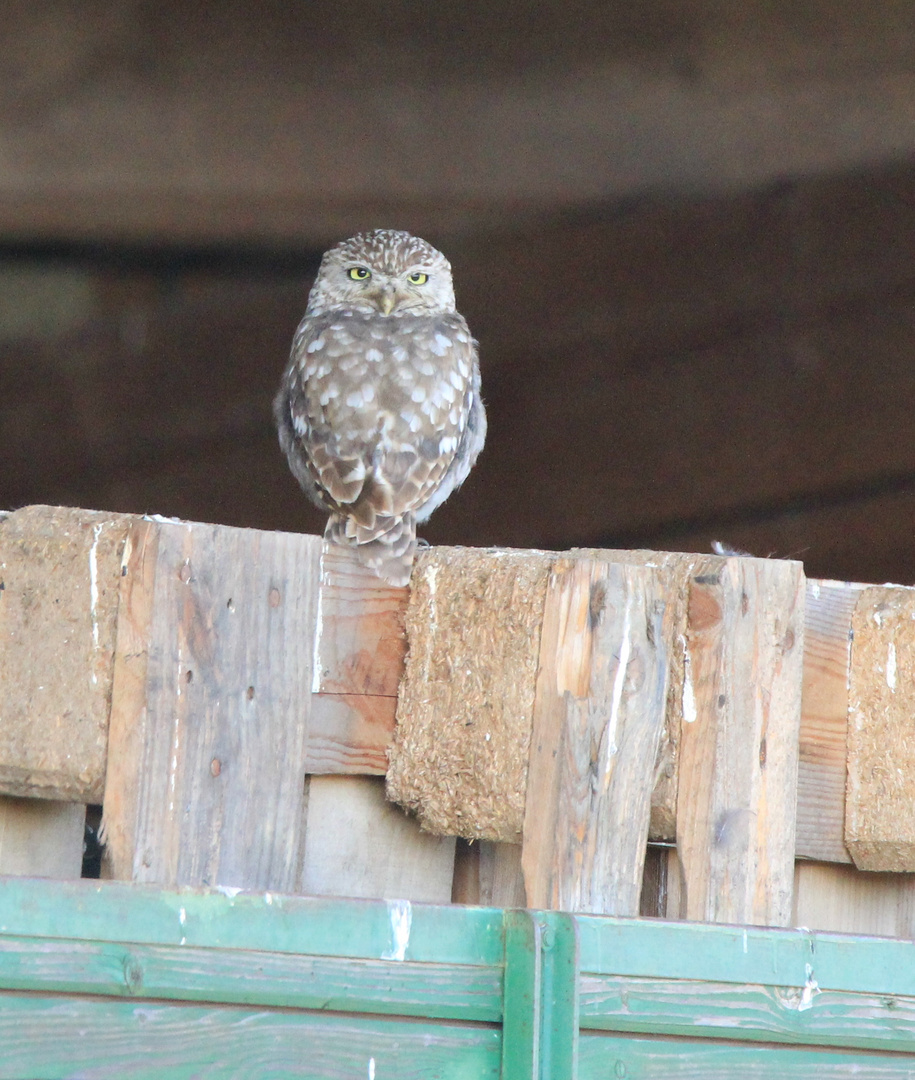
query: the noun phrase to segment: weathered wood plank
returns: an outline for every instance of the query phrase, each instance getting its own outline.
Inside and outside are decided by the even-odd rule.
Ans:
[[[793,892],[798,733],[801,713],[804,583],[800,563],[729,557],[697,568],[690,585],[688,651],[684,685],[677,814],[677,851],[681,869],[681,912],[687,919],[783,926],[790,924]]]
[[[494,909],[428,905],[407,906],[379,900],[346,900],[219,889],[215,891],[191,889],[170,890],[115,881],[52,881],[14,877],[5,879],[0,894],[0,923],[9,935],[96,941],[114,940],[161,946],[233,948],[332,957],[388,959],[405,943],[404,961],[501,967],[503,961],[502,912]]]
[[[803,688],[799,743],[796,853],[798,857],[834,862],[851,862],[845,843],[846,743],[848,723],[848,695],[850,667],[852,615],[862,586],[837,582],[808,580],[806,587]]]
[[[309,706],[306,769],[311,774],[335,773],[384,775],[387,770],[387,750],[394,737],[398,689],[402,677],[406,644],[404,616],[410,589],[389,586],[363,566],[344,548],[324,543],[321,555],[321,574],[315,646],[314,692]]]
[[[915,738],[912,733],[913,689],[915,685],[915,590],[898,587],[872,587],[861,592],[853,617],[852,663],[849,684],[848,770],[845,828],[845,841],[854,863],[861,869],[875,871],[915,871]]]
[[[795,874],[795,910],[792,924],[813,929],[863,935],[878,935],[904,939],[915,938],[915,874],[892,872],[879,873],[862,871],[853,866],[798,862]]]
[[[665,603],[660,578],[652,568],[581,559],[555,562],[546,598],[533,722],[522,850],[522,863],[528,906],[637,915],[657,753],[665,716],[669,663],[662,627]]]
[[[812,1075],[824,1080],[911,1080],[912,1068],[909,1056],[861,1051],[828,1051],[805,1047],[792,1048],[755,1046],[716,1040],[655,1039],[635,1036],[624,1037],[586,1033],[582,1035],[579,1046],[579,1080],[606,1080],[607,1075],[648,1080],[732,1080],[737,1076],[760,1080],[807,1080]]]
[[[304,814],[306,718],[311,685],[320,541],[316,538],[185,523],[156,522],[126,564],[127,576],[136,575],[138,594],[125,582],[124,662],[117,668],[126,681],[115,683],[113,717],[120,729],[112,740],[112,762],[105,808],[105,835],[119,838],[110,853],[113,876],[162,884],[216,884],[295,891],[301,879]],[[139,635],[141,655],[132,662]]]
[[[24,799],[0,796],[0,874],[69,879],[79,878],[81,874],[86,813],[85,806],[79,803],[54,802],[43,799]]]
[[[437,836],[421,830],[418,823],[384,798],[384,779],[372,777],[320,776],[309,779],[301,890],[311,895],[383,898],[444,903],[451,901],[455,843],[454,836]]]
[[[502,968],[462,964],[408,963],[401,960],[375,960],[287,954],[249,949],[154,946],[120,942],[80,942],[1,935],[0,940],[0,986],[4,990],[110,996],[179,1001],[197,1001],[422,1017],[497,1022],[502,1014]]]
[[[582,976],[580,994],[582,1028],[626,1032],[662,1032],[668,1035],[706,1036],[718,1039],[727,1037],[770,1042],[783,1042],[915,1052],[915,998],[821,990],[815,981],[812,967],[809,985],[801,987],[744,984],[722,981],[649,979],[619,976]]]
[[[0,793],[81,802],[99,802],[103,793],[121,552],[131,518],[68,508],[31,506],[6,516],[0,523],[0,735]]]
[[[188,1076],[295,1077],[304,1080],[343,1080],[372,1075],[424,1080],[433,1075],[452,1080],[467,1076],[498,1080],[502,1041],[498,1028],[426,1022],[406,1022],[227,1006],[177,1005],[16,994],[0,994],[0,1040],[3,1046],[0,1080],[20,1080],[26,1076],[40,1076],[45,1080],[66,1080],[73,1077],[131,1076],[131,1080],[185,1080]]]

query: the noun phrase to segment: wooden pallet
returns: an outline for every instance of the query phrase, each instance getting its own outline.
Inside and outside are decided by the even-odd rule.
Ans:
[[[0,523],[0,682],[1,870],[74,876],[83,803],[104,802],[109,875],[125,880],[267,889],[284,892],[515,904],[632,914],[641,910],[687,919],[838,928],[912,936],[912,878],[907,872],[864,874],[853,866],[906,871],[912,850],[910,758],[906,727],[915,662],[911,589],[805,581],[799,563],[664,553],[587,551],[565,554],[435,549],[421,555],[410,591],[385,587],[313,537],[33,506]],[[383,798],[389,752],[394,758],[389,783],[426,824],[451,835],[431,835]],[[645,875],[646,842],[673,845],[654,855]],[[454,846],[458,833],[494,838]]]

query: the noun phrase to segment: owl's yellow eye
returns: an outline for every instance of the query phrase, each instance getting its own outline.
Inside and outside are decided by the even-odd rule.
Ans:
[[[426,283],[428,279],[428,275],[425,273],[416,271],[418,272],[413,272],[408,275],[408,282],[414,285],[421,285]]]
[[[371,276],[371,272],[366,268],[362,266],[353,266],[348,271],[348,275],[352,280],[359,281],[367,281]]]

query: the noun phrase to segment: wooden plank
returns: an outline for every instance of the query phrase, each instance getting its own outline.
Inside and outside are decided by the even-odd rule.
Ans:
[[[790,987],[701,980],[667,980],[604,975],[583,975],[581,982],[581,1016],[582,1028],[623,1032],[645,1032],[771,1042],[805,1043],[810,1045],[869,1048],[915,1053],[915,1002],[914,998],[821,990],[812,978],[808,987]]]
[[[306,769],[311,774],[339,773],[384,775],[387,769],[387,749],[393,740],[398,690],[403,671],[406,642],[404,615],[410,589],[390,587],[358,562],[346,549],[325,543],[322,547],[320,588],[315,648],[314,692],[309,709]]]
[[[67,508],[31,506],[6,516],[0,524],[0,680],[0,790],[5,794],[84,802],[99,802],[103,791],[121,553],[130,519],[125,517]]]
[[[841,863],[852,861],[845,844],[846,742],[847,737],[852,617],[862,586],[839,582],[808,580],[806,584],[803,685],[799,745],[796,851],[798,857]]]
[[[246,949],[143,945],[119,941],[87,942],[1,935],[0,940],[0,988],[35,993],[98,995],[163,1000],[208,1002],[489,1022],[497,1022],[502,1016],[502,967],[355,958],[336,958]]]
[[[915,739],[912,734],[912,688],[915,683],[915,590],[898,587],[872,587],[861,592],[853,617],[852,665],[849,686],[848,774],[845,827],[845,842],[858,869],[877,871],[915,871]]]
[[[606,1080],[609,1066],[615,1076],[652,1080],[731,1080],[737,1075],[751,1080],[806,1080],[813,1074],[820,1080],[911,1080],[911,1059],[906,1055],[817,1050],[809,1047],[794,1048],[754,1046],[715,1040],[658,1039],[586,1033],[580,1039],[578,1080]]]
[[[504,963],[501,910],[420,904],[410,907],[408,920],[400,903],[377,900],[342,900],[259,892],[251,894],[227,888],[214,890],[168,890],[124,882],[56,881],[7,877],[0,892],[0,923],[7,935],[72,939],[76,941],[122,941],[141,944],[197,948],[222,948],[229,942],[234,949],[382,960],[403,952],[405,962],[463,964],[497,969]]]
[[[21,1080],[26,1076],[40,1076],[44,1080],[65,1080],[74,1076],[129,1075],[132,1080],[182,1080],[190,1076],[257,1076],[294,1077],[304,1080],[350,1080],[355,1076],[401,1077],[405,1080],[426,1080],[431,1076],[451,1077],[472,1076],[487,1080],[498,1080],[501,1046],[499,1028],[413,1021],[399,1022],[362,1017],[342,1017],[287,1010],[199,1005],[164,1005],[157,1003],[9,994],[3,995],[0,1013],[0,1037],[4,1050],[0,1064],[0,1080]]]
[[[51,802],[47,800],[0,797],[0,874],[69,879],[79,878],[81,874],[86,813],[85,807],[78,803]]]
[[[801,862],[796,865],[794,925],[817,929],[853,934],[882,935],[895,938],[908,939],[915,937],[915,873],[867,872],[849,866]]]
[[[455,837],[440,837],[421,831],[419,824],[385,799],[383,778],[326,776],[310,778],[301,883],[301,891],[313,895],[385,898],[448,904],[451,900],[455,844]]]
[[[545,605],[533,723],[522,851],[522,863],[528,906],[637,915],[657,752],[664,722],[669,662],[662,630],[664,600],[659,575],[651,568],[579,559],[555,562]]]
[[[114,840],[110,863],[115,877],[166,884],[216,884],[296,891],[301,879],[304,832],[306,716],[311,685],[320,541],[316,538],[186,523],[158,522],[140,537],[126,564],[126,576],[136,578],[136,597],[130,579],[124,583],[125,635],[117,650],[124,655],[113,690],[112,762],[105,808],[105,833]],[[139,635],[141,656],[132,665]]]
[[[682,909],[687,919],[781,926],[790,924],[793,892],[798,737],[802,689],[804,581],[800,563],[730,557],[705,571],[699,565],[690,586],[688,647],[680,753],[677,828],[677,851],[681,867]]]

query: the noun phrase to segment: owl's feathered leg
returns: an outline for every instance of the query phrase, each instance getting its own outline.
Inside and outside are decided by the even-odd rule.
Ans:
[[[362,564],[392,586],[404,586],[409,584],[417,543],[415,518],[411,513],[398,517],[378,517],[371,532],[358,525],[352,518],[331,514],[325,530],[325,539],[352,549]]]

